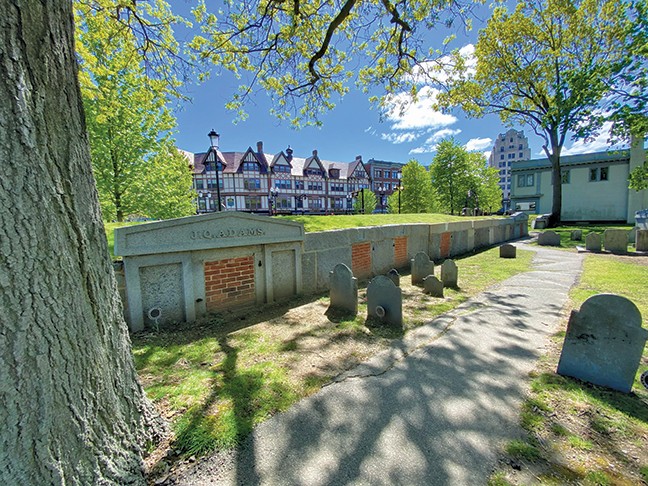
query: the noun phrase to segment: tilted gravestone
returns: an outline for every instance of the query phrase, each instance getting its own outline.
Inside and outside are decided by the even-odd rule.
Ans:
[[[641,327],[642,317],[634,303],[623,297],[610,294],[600,294],[591,297],[584,302],[579,311],[572,311],[569,322],[557,371],[559,374],[572,377],[598,385],[605,386],[626,393],[630,392],[642,355],[643,349],[648,337],[648,330]]]
[[[358,287],[357,278],[354,277],[351,270],[344,264],[341,263],[336,265],[329,275],[330,291],[330,308],[336,310],[350,313],[356,316],[358,308]]]
[[[443,262],[440,273],[442,281],[445,287],[457,288],[458,284],[458,270],[457,266],[453,260],[449,259]]]
[[[586,250],[594,252],[600,252],[602,248],[601,238],[600,234],[596,233],[590,233],[586,235],[585,241],[586,245]]]
[[[545,246],[560,246],[560,236],[556,232],[552,231],[546,231],[539,234],[538,239],[538,245]]]
[[[514,245],[510,244],[504,244],[500,246],[499,250],[499,254],[500,258],[516,258],[516,248]]]
[[[434,263],[425,252],[418,252],[411,261],[411,281],[412,285],[419,285],[423,283],[423,279],[429,275],[434,275]]]
[[[636,236],[635,249],[638,251],[648,251],[648,230],[644,230],[638,229],[636,232]]]
[[[582,230],[573,230],[570,236],[572,241],[581,241],[582,239]]]
[[[604,232],[604,244],[605,250],[614,253],[627,253],[628,237],[628,231],[624,230],[614,229],[606,229]]]
[[[398,287],[400,287],[400,276],[399,272],[395,269],[392,269],[387,273],[387,277]]]
[[[370,281],[367,287],[367,310],[369,318],[373,318],[392,327],[402,328],[402,290],[394,284],[387,276],[379,275]]]
[[[433,275],[429,275],[423,280],[424,288],[424,292],[429,294],[434,297],[444,298],[444,286],[443,282]]]

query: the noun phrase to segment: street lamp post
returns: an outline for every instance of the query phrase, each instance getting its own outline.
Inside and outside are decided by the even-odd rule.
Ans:
[[[346,197],[347,201],[346,213],[349,214],[350,210],[352,207],[352,203],[353,195],[348,193]]]
[[[381,185],[378,189],[378,191],[380,195],[380,202],[381,212],[382,214],[385,210],[384,198],[385,194],[385,187]]]
[[[398,214],[401,214],[401,198],[402,184],[401,186],[402,173],[398,171],[397,175],[398,181],[397,191],[398,189]]]
[[[210,141],[211,149],[214,154],[214,158],[216,166],[216,179],[217,201],[217,210],[220,211],[222,210],[221,203],[220,184],[219,177],[219,168],[218,153],[217,153],[219,146],[219,134],[212,129],[208,134]]]
[[[270,206],[269,211],[270,209],[270,214],[276,214],[276,202],[279,191],[275,188],[271,188],[270,191],[269,204]]]

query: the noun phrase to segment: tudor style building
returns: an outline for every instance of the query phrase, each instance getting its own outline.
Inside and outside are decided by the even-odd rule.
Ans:
[[[218,148],[218,135],[211,131],[212,147],[205,153],[185,153],[192,164],[195,189],[197,193],[197,213],[220,211],[239,211],[276,214],[285,213],[308,213],[312,214],[343,213],[350,211],[359,191],[370,188],[370,177],[360,155],[351,162],[332,162],[321,159],[315,149],[308,158],[294,157],[291,147],[274,155],[265,154],[262,142],[258,142],[255,151],[250,147],[244,152],[221,152]]]

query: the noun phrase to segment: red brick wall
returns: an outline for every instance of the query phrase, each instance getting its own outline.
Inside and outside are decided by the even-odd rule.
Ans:
[[[207,310],[222,309],[255,302],[256,298],[254,274],[255,274],[253,255],[241,257],[208,262],[204,263],[206,302]]]
[[[404,267],[408,265],[408,253],[407,249],[408,241],[407,235],[402,237],[398,237],[394,239],[394,262],[396,267],[400,268]]]
[[[371,276],[371,244],[368,242],[352,245],[352,271],[355,276],[361,278]]]
[[[450,256],[452,232],[446,232],[441,234],[440,251],[440,256],[443,258]]]

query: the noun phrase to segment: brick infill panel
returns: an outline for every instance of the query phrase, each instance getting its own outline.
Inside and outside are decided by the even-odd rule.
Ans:
[[[447,258],[450,254],[451,246],[452,232],[446,232],[441,234],[440,249],[440,256],[443,258]]]
[[[247,256],[208,262],[204,262],[205,288],[206,306],[208,311],[230,308],[255,302],[256,298],[254,273],[255,275],[254,256]]]
[[[408,239],[407,235],[402,237],[398,237],[394,239],[394,263],[397,268],[402,268],[408,265],[409,262],[408,257]]]
[[[352,245],[352,271],[354,276],[362,278],[363,277],[367,277],[371,275],[371,242],[365,242],[363,243],[359,243]]]

